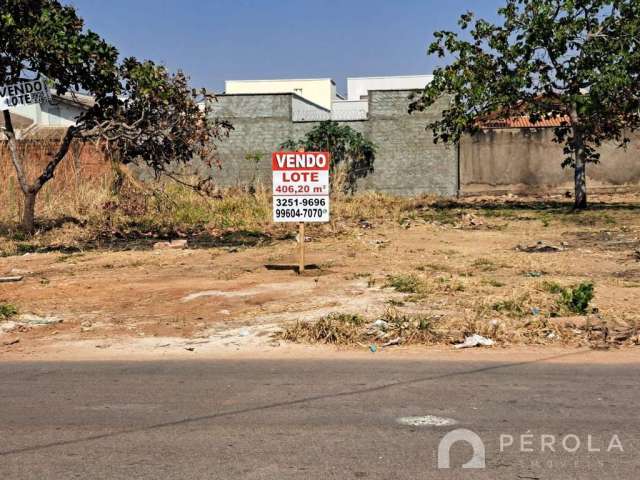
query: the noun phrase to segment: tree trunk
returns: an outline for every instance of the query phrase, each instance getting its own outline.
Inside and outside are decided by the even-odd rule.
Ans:
[[[587,209],[587,198],[586,175],[586,163],[584,160],[583,150],[579,149],[576,154],[574,173],[575,187],[575,199],[574,208],[578,210]]]
[[[583,133],[580,124],[580,118],[577,109],[577,105],[573,104],[571,110],[570,114],[573,132],[573,137],[572,141],[575,159],[574,172],[575,196],[574,209],[579,210],[587,209],[586,169],[585,153]]]
[[[21,224],[21,228],[27,233],[32,234],[35,230],[35,209],[36,197],[38,193],[47,182],[53,178],[55,170],[59,164],[65,157],[78,130],[76,126],[72,126],[68,127],[66,134],[58,150],[46,167],[43,172],[34,183],[30,184],[27,177],[22,158],[17,147],[16,137],[9,110],[4,110],[3,113],[5,124],[5,129],[12,160],[21,189],[24,195],[24,209]]]
[[[36,198],[37,192],[24,192],[24,205],[22,218],[21,227],[23,231],[30,234],[34,233],[35,229],[35,208]]]
[[[24,207],[21,225],[22,229],[27,233],[31,234],[35,229],[34,219],[35,203],[35,198],[38,191],[32,192],[30,187],[24,167],[22,159],[17,147],[16,138],[9,110],[4,110],[3,113],[5,127],[5,131],[8,141],[8,146],[11,154],[11,158],[15,168],[17,179],[24,197]]]

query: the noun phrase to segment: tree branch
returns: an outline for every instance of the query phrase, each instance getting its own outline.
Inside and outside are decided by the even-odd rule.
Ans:
[[[58,165],[65,157],[78,130],[76,126],[70,126],[67,131],[57,152],[45,168],[42,174],[38,178],[34,184],[30,188],[31,193],[37,193],[47,181],[53,178],[55,170]]]

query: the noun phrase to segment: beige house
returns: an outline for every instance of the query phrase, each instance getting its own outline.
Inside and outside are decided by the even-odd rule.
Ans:
[[[329,78],[323,79],[285,79],[263,80],[229,80],[225,82],[225,94],[270,94],[293,93],[315,104],[328,110],[331,110],[333,101],[344,98],[337,93],[335,82]]]

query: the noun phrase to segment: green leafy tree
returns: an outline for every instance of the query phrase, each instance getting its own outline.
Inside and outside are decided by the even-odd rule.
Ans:
[[[291,150],[303,149],[307,151],[327,151],[331,153],[331,173],[338,172],[344,173],[344,186],[347,191],[355,191],[357,180],[364,177],[373,172],[376,149],[376,146],[359,132],[347,125],[341,125],[334,121],[329,120],[320,123],[309,131],[303,138],[296,140],[289,140],[282,144],[281,148]]]
[[[171,165],[189,162],[195,155],[208,162],[213,159],[214,140],[226,135],[231,126],[212,118],[209,109],[210,94],[190,89],[184,73],[170,74],[165,68],[150,61],[141,62],[133,58],[125,59],[119,66],[117,50],[93,32],[86,30],[73,7],[62,5],[58,0],[0,0],[0,84],[5,85],[19,82],[29,75],[44,75],[58,95],[76,92],[91,93],[96,104],[78,118],[76,124],[68,128],[57,149],[40,175],[33,182],[26,176],[25,161],[19,152],[9,111],[4,111],[5,131],[17,177],[25,199],[21,225],[25,231],[33,233],[36,196],[45,184],[52,179],[58,166],[64,159],[74,141],[96,141],[122,162],[143,162],[159,174],[166,173],[170,175]]]
[[[502,21],[496,24],[483,20],[475,20],[472,13],[463,14],[458,22],[464,33],[437,31],[428,51],[444,59],[452,59],[448,65],[435,70],[434,79],[412,103],[409,110],[421,110],[430,106],[444,94],[452,99],[442,118],[429,124],[435,141],[456,142],[465,134],[477,132],[481,119],[527,115],[534,124],[542,119],[559,118],[562,126],[555,128],[554,140],[564,146],[565,157],[563,167],[573,167],[575,175],[575,208],[582,209],[587,207],[586,168],[588,162],[599,162],[598,147],[605,141],[614,141],[624,147],[629,141],[628,133],[640,127],[640,2],[636,0],[507,0],[505,6],[498,11]]]

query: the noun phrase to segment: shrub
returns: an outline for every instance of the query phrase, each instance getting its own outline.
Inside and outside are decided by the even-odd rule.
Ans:
[[[410,274],[408,275],[397,275],[389,276],[385,285],[385,287],[394,288],[397,292],[404,293],[419,293],[424,289],[424,285],[421,279],[414,275]]]
[[[565,289],[559,284],[555,282],[549,281],[544,281],[542,284],[542,288],[546,291],[553,294],[558,294],[563,293]]]
[[[507,299],[495,303],[492,305],[492,309],[497,312],[505,313],[511,316],[520,317],[525,316],[528,312],[524,304],[524,299]]]
[[[316,322],[299,322],[285,329],[278,337],[284,340],[295,342],[319,343],[328,344],[352,344],[357,342],[361,335],[359,328],[365,323],[365,319],[361,316],[356,314],[333,313],[321,318]]]
[[[564,289],[561,293],[560,304],[573,313],[580,314],[586,314],[590,303],[594,296],[594,284],[591,282],[584,282],[571,288]]]
[[[18,314],[18,309],[14,305],[5,303],[0,303],[0,320],[7,320],[14,316]]]

